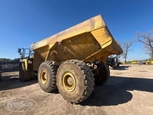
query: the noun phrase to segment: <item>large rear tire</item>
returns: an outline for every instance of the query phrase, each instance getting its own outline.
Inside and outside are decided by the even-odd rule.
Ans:
[[[87,98],[89,97],[89,96],[92,92],[94,88],[94,78],[91,70],[84,62],[77,60],[69,60],[67,61],[66,61],[60,65],[58,70],[57,73],[57,86],[60,93],[63,97],[66,100],[73,103],[79,103],[83,101]]]
[[[98,71],[100,72],[98,74],[94,76],[95,80],[95,84],[98,85],[102,85],[108,80],[110,76],[110,72],[109,67],[107,64],[101,62],[98,67],[97,69],[100,69]]]
[[[20,62],[19,65],[19,78],[21,82],[30,81],[32,79],[32,75],[31,71],[26,70],[25,68],[25,64],[22,62]]]
[[[43,91],[50,93],[57,89],[56,84],[56,78],[57,66],[55,65],[54,64],[52,61],[45,61],[44,63],[43,61],[39,67],[38,72],[38,81],[40,86]]]

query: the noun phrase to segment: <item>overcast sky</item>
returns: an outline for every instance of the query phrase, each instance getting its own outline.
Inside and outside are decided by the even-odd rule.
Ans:
[[[137,31],[141,33],[147,32],[153,29],[153,0],[0,0],[0,58],[10,58],[12,59],[20,57],[16,50],[19,48],[28,48],[32,43],[43,39],[72,26],[88,19],[99,14],[101,14],[114,38],[118,40],[121,44],[126,41],[130,40],[130,41],[136,38],[136,33]],[[144,52],[143,45],[140,43],[134,43],[131,49],[133,50],[129,53],[128,60],[145,59],[149,57]]]

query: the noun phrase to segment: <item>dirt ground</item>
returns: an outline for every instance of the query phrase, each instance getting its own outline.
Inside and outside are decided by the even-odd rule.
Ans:
[[[73,104],[66,102],[58,92],[54,93],[46,93],[41,90],[37,81],[38,80],[34,80],[27,82],[20,82],[18,76],[18,72],[11,72],[3,73],[2,81],[0,83],[0,115],[28,115],[43,115],[41,114],[50,115],[153,115],[153,65],[122,65],[117,69],[113,69],[115,70],[110,69],[111,75],[110,79],[102,86],[96,86],[93,92],[89,98],[83,102],[79,104]],[[14,110],[19,108],[14,108],[19,106],[17,105],[17,98],[28,99],[28,101],[34,102],[36,103],[28,106],[33,107],[33,109],[29,108],[22,108],[24,104],[20,104],[21,109],[24,109],[26,111]],[[14,105],[9,104],[7,103],[15,99],[16,101],[12,102]],[[6,108],[10,106],[10,109]]]

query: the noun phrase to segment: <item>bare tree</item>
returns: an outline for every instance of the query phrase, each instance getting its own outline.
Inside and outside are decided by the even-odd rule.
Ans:
[[[152,60],[153,58],[153,30],[149,31],[149,33],[145,33],[139,34],[141,33],[137,33],[137,40],[142,43],[144,44],[145,52],[145,53],[149,55]]]
[[[131,41],[127,41],[123,43],[122,48],[123,51],[122,56],[123,57],[125,62],[127,61],[128,52],[131,51],[130,47],[132,46],[133,42]]]

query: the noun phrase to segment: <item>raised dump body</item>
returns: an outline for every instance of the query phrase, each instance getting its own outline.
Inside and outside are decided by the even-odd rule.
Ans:
[[[116,42],[109,31],[104,21],[100,15],[97,16],[92,18],[79,24],[72,27],[63,31],[52,36],[35,43],[31,45],[31,49],[38,53],[38,55],[40,55],[43,60],[53,60],[58,62],[65,61],[70,59],[74,59],[83,60],[84,62],[91,61],[96,60],[94,59],[99,59],[103,61],[106,61],[106,59],[109,55],[114,54],[120,54],[122,53],[122,49],[120,47]]]
[[[60,93],[63,97],[66,100],[73,103],[79,103],[85,100],[92,92],[94,88],[94,84],[98,85],[102,85],[109,79],[110,73],[108,65],[105,63],[108,56],[114,54],[118,55],[122,53],[122,50],[119,45],[114,39],[108,29],[104,21],[100,15],[92,18],[77,25],[63,31],[45,39],[35,43],[31,45],[31,48],[34,52],[34,57],[21,60],[19,68],[20,68],[19,72],[20,80],[25,81],[30,80],[32,75],[37,72],[38,76],[38,81],[40,86],[43,91],[48,92],[53,92],[57,88]],[[20,49],[19,51],[21,55],[22,54]]]

